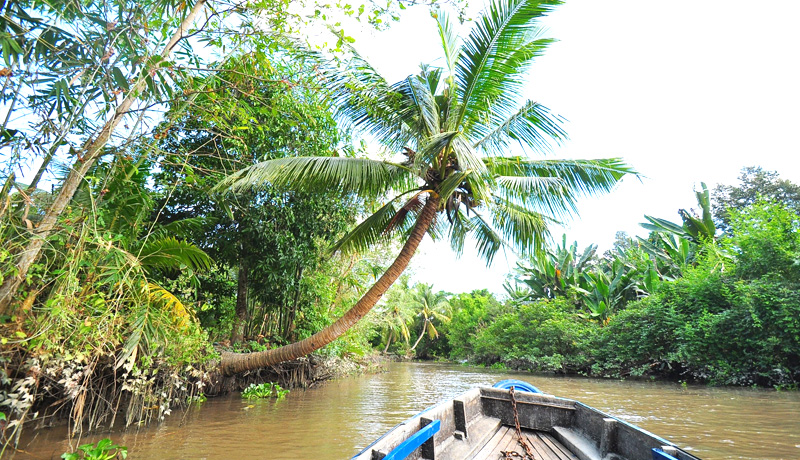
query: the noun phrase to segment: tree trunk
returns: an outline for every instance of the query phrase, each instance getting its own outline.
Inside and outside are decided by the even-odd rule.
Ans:
[[[51,150],[46,155],[36,174],[32,180],[26,191],[27,194],[30,195],[37,189],[39,182],[44,173],[47,169],[53,157],[53,151]]]
[[[430,194],[410,235],[397,257],[386,271],[355,305],[333,324],[306,339],[280,348],[265,351],[244,354],[223,352],[221,357],[220,368],[224,375],[231,375],[249,370],[257,369],[298,358],[309,354],[325,346],[343,334],[369,312],[407,267],[422,239],[435,220],[439,201],[438,195]]]
[[[383,350],[383,354],[387,354],[389,348],[392,341],[394,335],[393,331],[390,331],[390,334],[388,338],[387,339],[387,343],[385,349]]]
[[[25,279],[32,264],[37,260],[46,239],[54,228],[58,219],[74,195],[85,175],[94,163],[101,155],[106,144],[117,127],[145,87],[146,81],[144,77],[140,77],[117,108],[112,116],[105,124],[95,139],[89,138],[80,149],[83,155],[79,155],[78,160],[64,181],[54,201],[31,236],[31,240],[23,251],[19,254],[16,265],[16,276],[8,276],[0,287],[0,315],[12,313],[9,308],[21,282]],[[195,17],[203,7],[207,0],[198,0],[192,9],[184,19],[178,29],[162,51],[161,56],[166,58],[193,23]]]
[[[236,304],[235,311],[236,319],[235,317],[231,338],[231,343],[234,344],[241,342],[244,337],[244,331],[247,318],[247,310],[248,304],[247,300],[248,290],[248,267],[244,259],[240,259],[240,263],[238,272]]]
[[[421,333],[415,343],[409,351],[409,354],[414,351],[416,347],[417,347],[424,335],[427,329],[427,325],[428,323],[427,319],[423,321],[423,326],[421,332]]]
[[[295,328],[295,321],[301,298],[301,283],[303,272],[303,267],[299,265],[296,268],[296,273],[294,286],[296,287],[292,297],[292,304],[291,308],[288,312],[287,318],[284,331],[282,335],[285,340],[292,340],[291,336]]]

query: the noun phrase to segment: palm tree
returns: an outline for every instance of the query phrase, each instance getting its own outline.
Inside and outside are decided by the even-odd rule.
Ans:
[[[407,324],[410,315],[405,304],[401,302],[391,302],[381,315],[382,320],[381,326],[384,330],[386,338],[386,344],[383,353],[386,354],[391,344],[395,337],[403,339],[407,344],[410,338],[410,333]]]
[[[409,351],[413,352],[427,331],[430,339],[438,338],[439,334],[433,323],[434,319],[444,322],[450,322],[450,317],[446,315],[449,313],[450,305],[446,295],[442,292],[434,293],[431,285],[425,284],[419,284],[413,296],[414,307],[419,308],[419,314],[422,318],[422,325],[419,337]]]
[[[360,300],[335,323],[307,339],[276,349],[250,354],[223,353],[221,369],[226,375],[302,357],[330,343],[364,317],[403,272],[426,233],[435,239],[447,238],[458,254],[467,242],[476,243],[479,254],[489,263],[500,249],[507,246],[525,254],[542,246],[550,221],[575,214],[577,198],[611,190],[623,176],[634,172],[619,159],[593,160],[533,160],[526,155],[565,138],[560,119],[539,103],[528,101],[520,105],[524,75],[530,64],[553,41],[544,37],[536,21],[560,2],[556,0],[494,0],[463,41],[459,40],[446,13],[436,16],[446,67],[422,66],[420,72],[390,86],[357,52],[345,69],[322,70],[340,115],[402,159],[395,162],[353,157],[300,157],[276,159],[253,165],[226,178],[218,188],[238,190],[268,186],[310,191],[333,189],[386,202],[345,236],[332,249],[339,251],[358,251],[401,233],[405,242],[393,263]],[[512,154],[512,146],[517,146],[525,155]]]

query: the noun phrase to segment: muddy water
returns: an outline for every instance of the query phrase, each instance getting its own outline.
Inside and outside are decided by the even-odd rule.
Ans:
[[[129,447],[129,459],[212,459],[337,460],[349,458],[396,424],[444,398],[454,396],[476,385],[488,385],[505,378],[521,378],[552,394],[574,398],[646,429],[692,450],[704,460],[725,459],[800,459],[800,393],[763,390],[695,387],[672,384],[532,376],[451,365],[411,363],[391,363],[386,373],[343,379],[306,391],[294,390],[282,401],[246,401],[235,395],[210,400],[185,413],[175,414],[160,426],[126,433],[111,433],[111,437],[120,444]],[[23,448],[28,454],[15,454],[14,459],[57,459],[69,446],[61,440],[64,431],[52,430],[38,433],[33,441]],[[93,438],[83,438],[82,442],[94,441],[109,434]]]

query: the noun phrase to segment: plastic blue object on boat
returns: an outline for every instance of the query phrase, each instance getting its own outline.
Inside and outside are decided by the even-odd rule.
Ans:
[[[441,423],[438,419],[433,421],[418,431],[386,455],[383,460],[402,460],[406,458],[424,443],[430,439],[440,430]]]
[[[662,450],[657,448],[653,448],[652,451],[653,460],[678,460],[677,458],[667,453]]]
[[[526,382],[520,380],[514,379],[507,379],[498,382],[493,385],[494,388],[505,389],[507,390],[513,388],[517,391],[523,391],[533,393],[542,393],[542,391],[530,384]]]

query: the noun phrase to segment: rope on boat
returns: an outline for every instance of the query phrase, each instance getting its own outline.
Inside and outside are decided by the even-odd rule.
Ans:
[[[515,390],[513,386],[510,387],[510,397],[512,405],[515,426],[518,444],[526,451],[524,456],[514,451],[502,451],[500,452],[502,456],[501,460],[519,459],[530,460],[536,460],[532,449],[522,434],[521,431],[515,395]]]

